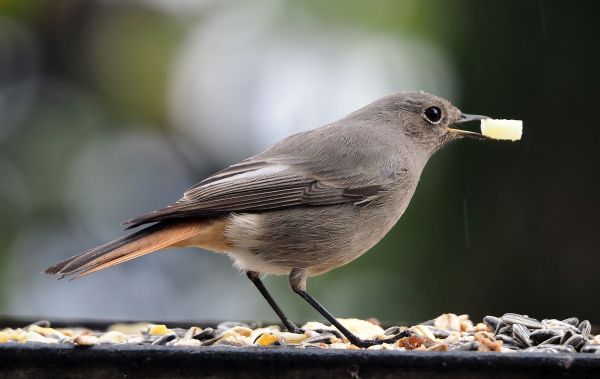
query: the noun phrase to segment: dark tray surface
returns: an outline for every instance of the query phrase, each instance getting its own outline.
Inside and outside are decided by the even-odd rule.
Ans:
[[[103,378],[112,377],[141,378],[190,378],[195,377],[244,378],[307,377],[390,378],[394,377],[427,378],[560,378],[568,377],[587,378],[600,377],[600,355],[586,354],[436,352],[317,349],[301,349],[285,347],[270,348],[248,347],[243,348],[225,347],[205,347],[195,348],[136,345],[105,346],[99,345],[90,348],[76,347],[67,345],[25,344],[0,344],[0,377],[34,378]]]

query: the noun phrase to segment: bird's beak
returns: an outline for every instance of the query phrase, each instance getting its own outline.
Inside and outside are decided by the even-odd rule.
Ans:
[[[465,137],[483,140],[490,139],[490,138],[480,133],[459,129],[449,128],[449,132],[456,138],[460,138]],[[454,126],[468,122],[473,121],[477,121],[485,119],[489,119],[490,117],[482,115],[476,115],[466,114],[462,113],[459,120],[455,121],[453,125]]]

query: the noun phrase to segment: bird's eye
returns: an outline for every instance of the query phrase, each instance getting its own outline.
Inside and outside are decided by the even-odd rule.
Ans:
[[[437,124],[441,119],[442,115],[440,108],[435,106],[432,106],[427,108],[423,111],[423,115],[425,119],[429,122],[433,124]]]

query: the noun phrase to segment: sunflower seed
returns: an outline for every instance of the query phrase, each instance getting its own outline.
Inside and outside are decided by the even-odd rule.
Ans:
[[[584,320],[579,324],[578,328],[581,332],[581,335],[584,337],[582,338],[589,339],[591,336],[591,324],[588,320]]]
[[[332,343],[333,338],[337,337],[331,333],[324,333],[310,338],[304,340],[304,343],[321,343],[321,342],[329,344]]]
[[[182,338],[185,340],[195,339],[194,338],[194,337],[199,335],[199,334],[203,332],[204,331],[200,328],[195,326],[192,326],[187,330]]]
[[[508,325],[509,324],[507,324],[501,320],[497,325],[494,331],[494,334],[499,334],[499,330]]]
[[[499,330],[497,334],[512,335],[513,331],[513,327],[511,325],[507,325]]]
[[[563,335],[559,335],[552,337],[538,344],[541,345],[547,345],[560,344],[560,343],[562,336]]]
[[[576,317],[572,317],[562,320],[562,322],[569,324],[573,326],[578,326],[579,322],[579,319]]]
[[[531,329],[540,329],[544,326],[540,321],[529,317],[525,315],[521,315],[513,313],[507,313],[502,316],[503,321],[508,324],[521,324]]]
[[[546,347],[551,349],[558,350],[559,353],[574,353],[576,352],[572,345],[543,345]]]
[[[403,330],[398,326],[392,326],[384,331],[384,335],[388,336],[391,335],[395,335],[401,332]]]
[[[525,352],[536,352],[559,353],[576,353],[575,349],[570,345],[557,345],[554,344],[550,345],[541,345],[537,346],[529,347],[523,350]]]
[[[502,341],[506,344],[508,344],[516,346],[520,346],[521,344],[520,342],[513,338],[513,337],[501,334],[495,336],[496,338],[497,339]]]
[[[585,344],[585,339],[580,335],[575,334],[566,341],[565,341],[564,345],[569,345],[573,346],[578,352]]]
[[[498,325],[502,320],[500,318],[493,316],[488,315],[483,318],[483,322],[487,325],[492,329],[496,330],[496,329]]]
[[[577,333],[581,332],[574,326],[565,322],[554,319],[545,319],[541,321],[543,322],[542,323],[546,328],[553,329],[571,330]]]
[[[169,342],[177,338],[177,335],[173,333],[174,334],[168,334],[160,337],[153,342],[152,341],[152,345],[165,345]]]
[[[473,351],[478,349],[479,347],[479,343],[475,341],[470,341],[472,342],[461,343],[451,344],[453,345],[449,346],[448,350],[463,351]]]
[[[513,324],[512,331],[513,338],[514,338],[526,346],[531,346],[532,342],[530,338],[529,337],[530,333],[529,331],[524,325],[520,324]]]
[[[198,334],[193,336],[192,338],[202,341],[205,340],[212,339],[219,336],[222,332],[214,330],[213,328],[208,327]]]
[[[44,320],[40,320],[30,324],[23,328],[23,329],[27,329],[32,326],[37,326],[45,328],[49,328],[51,324],[50,321]]]
[[[450,333],[447,331],[435,328],[432,331],[432,332],[435,337],[436,338],[441,339],[445,339],[450,336]]]
[[[571,330],[570,329],[566,331],[560,340],[560,341],[561,344],[565,344],[567,340],[569,340],[572,336],[576,334]],[[579,333],[579,330],[578,331]]]
[[[563,333],[559,330],[547,329],[538,329],[530,333],[529,337],[532,341],[535,344],[539,344],[553,337],[557,336],[561,337]]]
[[[582,353],[589,353],[600,354],[600,345],[596,344],[587,344],[583,346],[580,351]]]

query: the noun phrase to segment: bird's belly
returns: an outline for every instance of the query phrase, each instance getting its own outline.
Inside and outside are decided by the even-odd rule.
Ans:
[[[231,215],[225,233],[228,241],[234,247],[227,252],[234,260],[237,268],[272,274],[286,274],[295,268],[305,268],[310,275],[316,275],[341,266],[357,258],[381,240],[398,220],[404,209],[388,209],[383,212],[375,206],[356,206],[349,204],[334,206],[283,210],[259,214],[245,214]]]

